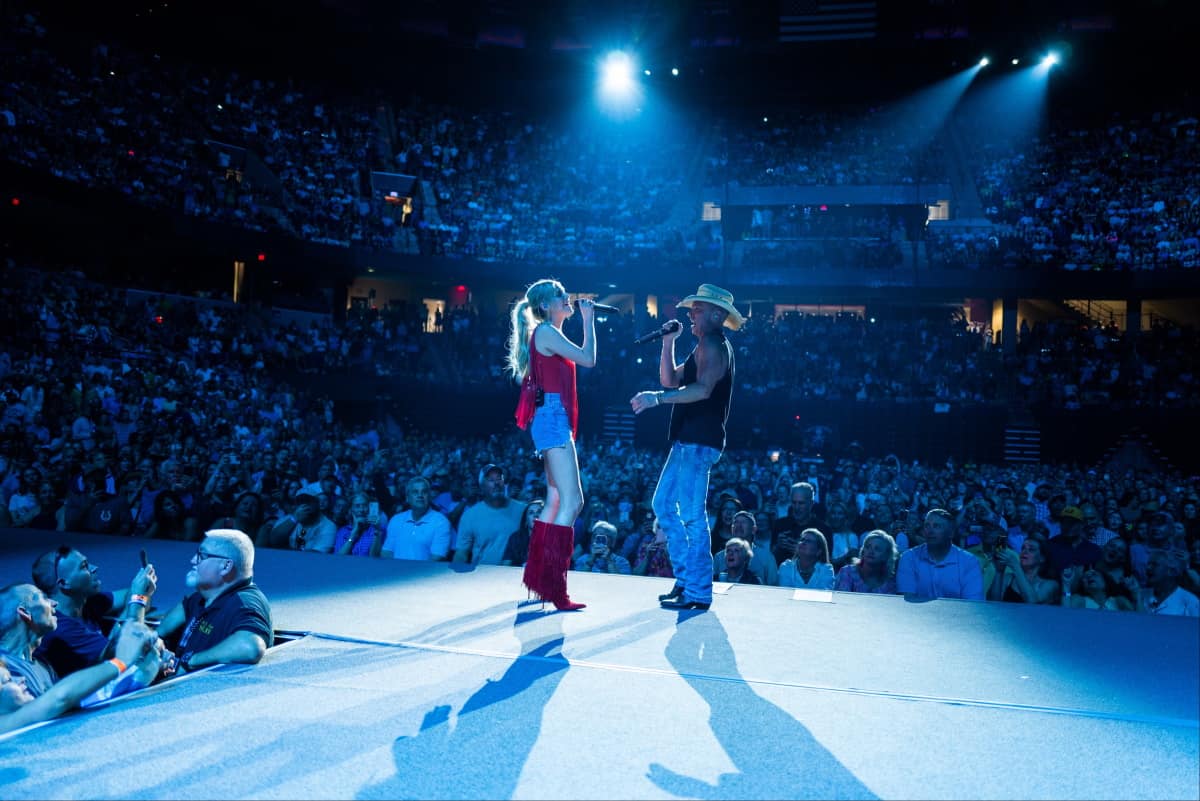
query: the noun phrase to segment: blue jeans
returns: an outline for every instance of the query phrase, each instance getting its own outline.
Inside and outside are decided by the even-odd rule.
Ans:
[[[705,603],[712,602],[713,562],[706,504],[711,468],[720,459],[720,451],[709,446],[676,442],[672,446],[659,478],[652,502],[653,510],[666,535],[668,551],[677,582],[682,586],[684,600]]]

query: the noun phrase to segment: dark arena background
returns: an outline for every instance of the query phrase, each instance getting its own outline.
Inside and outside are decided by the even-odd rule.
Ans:
[[[1178,1],[710,0],[537,3],[526,0],[31,3],[1,2],[0,223],[0,587],[29,583],[34,560],[61,545],[86,556],[109,592],[128,588],[144,548],[158,575],[147,618],[154,625],[183,597],[205,530],[236,527],[257,544],[253,578],[271,602],[275,643],[258,662],[211,665],[29,726],[12,727],[23,697],[15,683],[0,682],[0,793],[5,798],[1200,798],[1200,462],[1193,432],[1200,403],[1200,142],[1190,4]],[[667,450],[668,409],[633,414],[630,398],[658,384],[659,343],[634,340],[686,315],[677,304],[704,283],[727,288],[747,323],[729,336],[737,361],[725,449],[708,486],[715,596],[709,610],[662,610],[657,597],[673,587],[670,560],[659,557],[652,499]],[[504,370],[511,309],[531,283],[545,277],[619,311],[596,313],[597,364],[579,370],[578,456],[585,503],[576,525],[570,592],[588,608],[564,613],[530,599],[521,581],[529,534],[525,511],[547,493],[543,464],[513,418],[519,387]],[[927,513],[938,508],[983,572],[984,599],[852,590],[873,531],[898,552],[924,547]],[[391,559],[392,532],[429,504],[448,521],[450,547],[428,559]],[[475,506],[517,510],[502,560],[473,551],[461,520]],[[26,647],[37,610],[0,602],[0,661]],[[828,587],[800,579],[809,556],[788,537],[803,525],[823,533]],[[750,541],[756,585],[730,580],[734,537]],[[369,514],[383,552],[345,539]],[[318,525],[332,534],[327,549],[304,539]],[[812,485],[812,508],[796,502],[796,482]],[[580,342],[578,313],[562,329]],[[684,327],[678,359],[696,344]]]

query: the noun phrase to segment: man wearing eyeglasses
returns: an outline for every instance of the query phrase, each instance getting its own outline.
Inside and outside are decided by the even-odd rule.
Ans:
[[[219,663],[257,663],[273,643],[273,626],[269,602],[253,581],[254,545],[245,533],[231,529],[215,529],[207,532],[192,561],[186,580],[188,587],[194,590],[165,616],[159,628],[159,634],[179,657],[178,668],[184,672]]]
[[[156,577],[153,564],[142,568],[135,574],[129,588],[108,592],[102,591],[98,565],[91,564],[86,556],[64,544],[40,556],[33,565],[32,578],[35,585],[56,605],[57,627],[43,637],[34,655],[51,665],[61,678],[111,656],[110,638],[105,629],[105,619],[116,615],[141,621],[156,587]]]

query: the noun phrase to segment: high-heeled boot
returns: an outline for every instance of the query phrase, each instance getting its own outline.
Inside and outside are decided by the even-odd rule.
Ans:
[[[585,608],[587,604],[572,602],[567,592],[567,575],[574,546],[574,530],[571,526],[546,524],[546,537],[550,544],[546,552],[553,555],[547,562],[545,572],[547,583],[554,593],[546,596],[559,610],[576,610]]]
[[[523,573],[523,582],[527,589],[541,600],[549,600],[551,592],[551,586],[546,583],[546,565],[554,561],[551,542],[547,530],[548,524],[540,520],[534,520],[528,550],[528,554]]]

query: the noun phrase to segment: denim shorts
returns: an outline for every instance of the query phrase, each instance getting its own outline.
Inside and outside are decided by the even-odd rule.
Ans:
[[[564,446],[572,440],[572,432],[568,414],[558,393],[544,393],[544,404],[537,408],[530,425],[530,429],[535,450],[540,454],[551,448]]]

